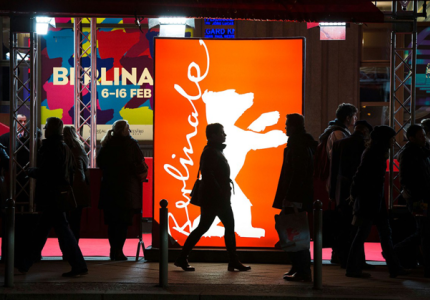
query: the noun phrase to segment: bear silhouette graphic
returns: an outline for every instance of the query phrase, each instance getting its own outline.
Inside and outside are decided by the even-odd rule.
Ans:
[[[236,121],[241,117],[243,113],[253,105],[254,97],[254,93],[238,94],[233,89],[217,92],[205,91],[202,98],[206,106],[206,115],[207,123],[218,123],[222,124],[227,135],[226,146],[224,154],[230,166],[231,172],[231,178],[235,187],[235,193],[231,195],[231,203],[235,221],[235,231],[240,237],[255,238],[260,238],[265,236],[265,230],[262,228],[255,228],[252,224],[252,203],[244,193],[239,185],[235,180],[245,163],[246,157],[249,151],[271,148],[286,144],[288,138],[282,130],[272,130],[266,133],[258,133],[267,127],[277,124],[280,116],[278,111],[264,113],[258,118],[245,130],[235,126]],[[221,221],[217,217],[210,228],[204,236],[209,237],[213,236],[220,237],[224,236],[224,227],[216,225]],[[197,217],[193,223],[193,228],[197,227],[200,217]]]

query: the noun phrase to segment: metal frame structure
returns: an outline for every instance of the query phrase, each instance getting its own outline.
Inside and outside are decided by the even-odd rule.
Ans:
[[[11,27],[10,40],[11,47],[10,56],[10,76],[11,80],[10,117],[10,149],[9,153],[10,159],[10,198],[16,201],[16,213],[35,213],[34,200],[34,196],[35,180],[31,178],[26,179],[26,173],[29,167],[34,167],[36,162],[37,134],[36,127],[37,97],[37,81],[38,74],[37,69],[38,41],[37,34],[33,32],[29,32],[29,46],[18,46],[18,35]],[[18,126],[18,115],[26,111],[29,126],[24,127],[24,135],[29,138],[20,138],[17,130]],[[27,155],[28,152],[29,158],[29,162],[24,165],[21,165],[17,155]],[[26,66],[29,70],[28,78],[23,80],[26,76],[21,68]]]
[[[74,18],[74,68],[75,72],[74,99],[74,124],[77,134],[83,142],[88,154],[91,169],[96,167],[96,152],[97,118],[97,31],[96,27],[97,19],[95,18]],[[84,67],[82,61],[85,56],[91,56],[89,69]],[[86,19],[90,21],[90,31],[83,30],[83,21]],[[91,95],[90,100],[85,103],[84,96],[87,92]],[[89,134],[86,138],[85,129],[89,127]]]
[[[401,195],[401,189],[399,181],[399,174],[395,169],[399,170],[399,165],[397,161],[405,143],[404,137],[406,131],[409,126],[415,124],[416,92],[416,73],[417,51],[417,17],[426,16],[426,12],[422,13],[418,13],[418,1],[413,1],[412,6],[412,11],[397,12],[397,2],[393,0],[392,7],[392,13],[389,15],[394,19],[391,37],[390,78],[390,103],[389,126],[395,129],[396,133],[396,141],[390,152],[389,177],[389,208],[393,209],[406,206],[398,203]],[[404,46],[405,37],[409,37],[411,42],[408,46]],[[403,10],[407,7],[402,4]]]

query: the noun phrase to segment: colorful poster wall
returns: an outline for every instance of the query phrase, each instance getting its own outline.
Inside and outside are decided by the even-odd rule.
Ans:
[[[97,138],[101,139],[107,131],[116,120],[125,119],[130,123],[133,137],[139,140],[152,140],[153,128],[153,38],[158,35],[158,28],[140,30],[136,27],[131,29],[129,24],[134,24],[134,19],[98,19],[98,24],[118,24],[118,28],[99,28],[97,32],[97,69],[98,73],[97,100]],[[41,37],[42,77],[42,102],[41,106],[42,124],[49,117],[53,116],[61,118],[65,124],[73,124],[74,116],[74,34],[72,28],[51,28],[47,35]],[[74,19],[66,18],[57,18],[55,22],[63,24],[72,24]],[[84,67],[90,67],[90,56],[84,55],[82,63]],[[90,101],[90,93],[86,93],[83,100],[86,104]],[[84,26],[83,31],[87,31],[90,29]],[[120,28],[123,24],[127,28]],[[88,131],[83,135],[89,135]],[[88,45],[84,44],[84,48]]]
[[[224,153],[230,165],[234,189],[231,200],[235,221],[238,247],[274,247],[278,240],[273,217],[280,211],[272,207],[283,159],[283,154],[287,141],[285,133],[285,115],[291,113],[303,113],[304,59],[305,40],[301,38],[282,39],[238,40],[204,39],[179,39],[155,38],[155,63],[154,168],[154,221],[159,222],[159,203],[162,198],[169,201],[169,233],[180,247],[199,222],[200,208],[189,203],[189,194],[197,177],[200,156],[206,143],[205,129],[208,123],[221,123],[227,135]],[[196,246],[224,247],[224,228],[218,218]],[[153,234],[153,245],[157,246],[157,237]]]

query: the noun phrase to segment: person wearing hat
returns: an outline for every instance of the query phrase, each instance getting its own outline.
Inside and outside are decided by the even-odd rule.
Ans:
[[[389,151],[395,143],[395,137],[396,133],[393,128],[386,126],[376,126],[371,134],[371,139],[369,147],[363,153],[361,162],[354,177],[352,182],[350,199],[353,204],[353,225],[357,226],[357,231],[351,246],[348,258],[346,272],[347,277],[369,278],[371,274],[362,272],[362,258],[361,253],[364,253],[364,244],[370,233],[373,224],[376,226],[379,234],[381,246],[383,251],[382,254],[386,261],[391,278],[395,278],[399,275],[408,275],[407,271],[403,269],[394,253],[390,227],[387,210],[384,198],[384,188],[386,168],[386,162],[388,158]]]
[[[335,240],[337,252],[340,262],[342,268],[346,268],[346,264],[350,247],[355,233],[354,227],[351,225],[352,217],[352,208],[347,201],[350,195],[350,191],[352,180],[361,161],[362,154],[370,137],[373,128],[366,120],[359,120],[354,125],[354,131],[351,136],[345,138],[335,142],[333,145],[332,154],[331,173],[329,194],[331,201],[335,202],[338,215],[336,222],[338,232],[333,232]],[[362,254],[363,266],[371,267],[365,263],[364,252]]]

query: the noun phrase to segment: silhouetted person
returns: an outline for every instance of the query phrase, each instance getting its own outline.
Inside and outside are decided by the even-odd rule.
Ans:
[[[79,243],[80,236],[81,220],[83,208],[88,207],[91,205],[90,189],[88,173],[88,156],[84,149],[84,144],[77,135],[75,127],[71,126],[65,126],[63,130],[64,141],[72,152],[74,160],[74,171],[73,190],[77,205],[76,209],[72,210],[69,214],[69,219],[70,227],[78,243]]]
[[[226,135],[222,125],[218,123],[210,124],[206,128],[206,135],[208,142],[204,149],[200,159],[200,167],[202,179],[198,193],[199,195],[201,211],[200,221],[196,229],[193,230],[188,237],[178,258],[174,264],[186,271],[193,271],[196,269],[189,265],[187,258],[192,249],[200,239],[209,229],[217,216],[220,219],[225,229],[224,237],[229,257],[228,271],[232,271],[236,270],[245,271],[252,269],[248,266],[244,266],[239,260],[236,253],[236,246],[234,217],[230,201],[231,194],[230,177],[230,167],[223,153],[225,146]]]
[[[390,228],[386,205],[384,198],[384,187],[386,168],[386,162],[388,157],[389,149],[394,145],[396,132],[391,127],[385,126],[376,126],[372,132],[370,145],[363,153],[360,165],[353,179],[351,190],[351,198],[354,203],[353,210],[353,225],[357,226],[357,232],[351,246],[348,259],[346,271],[346,276],[351,277],[360,277],[364,278],[372,276],[368,273],[362,273],[362,253],[364,253],[364,244],[370,233],[373,224],[376,226],[378,231],[383,252],[382,253],[386,261],[391,278],[407,274],[407,273],[400,265],[394,254]]]
[[[29,127],[27,123],[27,118],[25,115],[19,114],[17,116],[17,123],[18,121],[17,128],[17,139],[28,136],[28,133]],[[0,144],[1,144],[7,148],[5,149],[7,154],[10,155],[10,132],[8,132],[0,136]],[[17,142],[17,147],[19,147],[19,142]],[[23,128],[27,128],[27,132],[25,129]]]
[[[319,143],[318,150],[321,148],[321,151],[316,151],[315,160],[315,166],[314,175],[325,183],[327,192],[329,192],[330,177],[330,166],[331,162],[333,145],[335,142],[351,135],[350,131],[357,120],[357,109],[354,105],[347,103],[341,103],[336,110],[336,119],[329,122],[328,126],[325,130],[319,137]],[[340,263],[337,253],[337,248],[336,244],[333,244],[332,249],[332,254],[331,263]],[[334,198],[329,200],[334,202]]]
[[[313,155],[318,144],[310,134],[306,133],[304,125],[304,117],[299,114],[288,114],[286,122],[286,135],[289,137],[287,146],[284,151],[283,159],[283,163],[273,207],[281,209],[283,214],[292,214],[305,211],[309,212],[312,210],[313,192]],[[308,282],[312,281],[310,265],[310,252],[308,248],[297,252],[287,252],[292,262],[292,267],[290,271],[284,274],[284,279],[290,281],[303,281]]]
[[[336,113],[336,119],[329,122],[328,126],[322,134],[320,135],[319,140],[320,143],[325,143],[326,157],[330,163],[332,155],[333,144],[337,141],[342,139],[351,135],[350,130],[354,125],[357,120],[357,109],[354,105],[347,103],[343,103],[338,106]],[[323,179],[327,179],[327,190],[328,190],[330,179],[330,169],[326,170],[323,171],[329,173],[327,174],[323,174]],[[317,172],[324,172],[321,170],[314,170]]]
[[[430,118],[426,118],[421,121],[421,125],[425,132],[426,148],[430,149]]]
[[[341,268],[346,268],[349,250],[355,233],[351,224],[353,215],[352,208],[347,200],[349,199],[352,180],[361,161],[362,154],[366,147],[366,143],[370,137],[370,132],[374,129],[366,120],[360,120],[355,123],[354,131],[351,136],[345,138],[335,142],[333,145],[331,168],[330,193],[330,198],[336,201],[336,209],[339,213],[340,217],[337,226],[339,230],[336,235],[337,253],[341,263]],[[364,261],[364,254],[363,252],[363,263]]]
[[[2,220],[2,242],[1,249],[2,253],[1,257],[1,261],[4,261],[5,253],[6,253],[5,236],[7,230],[6,226],[5,217],[6,199],[9,197],[8,192],[7,183],[6,183],[4,174],[9,168],[9,157],[5,150],[7,149],[0,143],[0,209],[1,213],[0,213]]]
[[[73,180],[73,157],[70,150],[63,140],[63,122],[58,118],[52,117],[47,119],[45,127],[44,126],[46,139],[42,140],[42,145],[38,152],[37,163],[37,168],[29,168],[29,176],[36,179],[36,201],[38,209],[42,211],[30,243],[30,250],[23,263],[18,266],[19,270],[24,273],[28,271],[33,262],[32,258],[40,254],[51,229],[54,228],[58,238],[61,250],[67,259],[72,268],[70,272],[62,274],[63,277],[75,277],[87,274],[88,269],[77,242],[72,232],[69,227],[65,210],[64,199],[61,195],[65,186],[71,185]]]
[[[101,141],[101,148],[97,157],[97,165],[102,171],[102,178],[100,195],[99,208],[103,210],[105,223],[108,225],[108,235],[110,246],[110,256],[111,260],[128,260],[123,251],[123,247],[126,240],[128,227],[133,224],[133,214],[141,213],[142,207],[142,183],[145,179],[147,175],[147,166],[142,152],[137,141],[130,136],[130,129],[127,120],[118,120],[112,125],[112,129],[108,131]]]
[[[420,207],[421,202],[428,207],[430,203],[430,150],[426,148],[426,138],[424,130],[420,125],[411,125],[407,131],[408,142],[404,147],[400,154],[399,160],[400,164],[400,182],[403,189],[403,194],[407,201],[409,210],[415,217],[417,225],[417,232],[413,235],[395,246],[396,253],[401,254],[404,248],[412,244],[421,244],[421,253],[423,254],[425,271],[425,277],[430,277],[430,225],[428,213]]]
[[[17,129],[18,137],[22,137],[26,135],[28,135],[28,131],[27,131],[24,129],[27,123],[27,118],[26,116],[22,114],[18,114],[17,117],[18,124]]]

